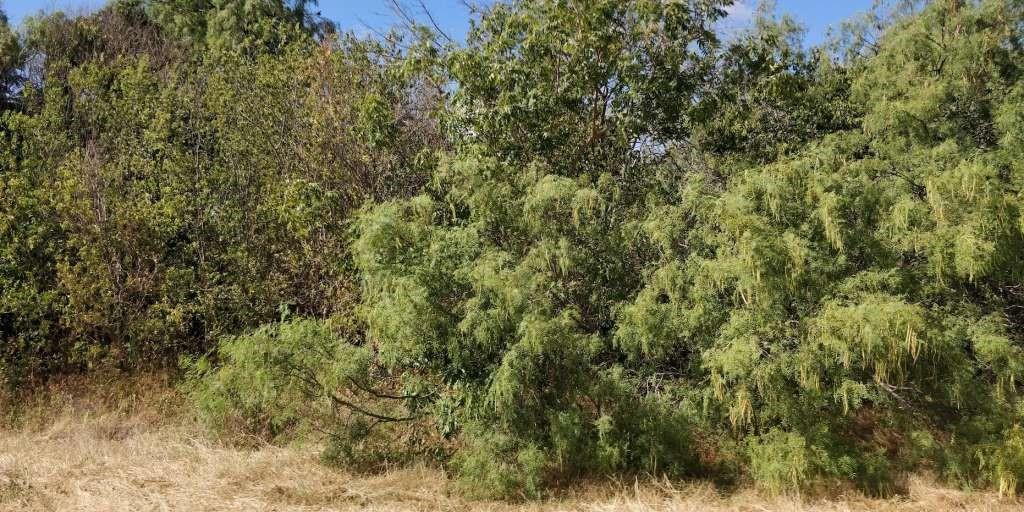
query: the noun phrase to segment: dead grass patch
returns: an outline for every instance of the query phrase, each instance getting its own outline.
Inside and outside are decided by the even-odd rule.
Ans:
[[[849,492],[827,500],[808,501],[793,497],[765,497],[749,489],[725,495],[707,483],[685,484],[656,481],[627,481],[594,483],[573,487],[546,501],[523,503],[478,502],[462,499],[442,472],[424,466],[369,476],[355,476],[320,465],[316,446],[238,448],[209,439],[188,413],[166,377],[153,375],[127,379],[114,376],[107,379],[69,379],[50,385],[42,392],[4,403],[9,421],[0,431],[0,511],[273,511],[277,512],[362,510],[369,511],[624,511],[635,512],[674,511],[938,512],[948,510],[975,511],[1020,511],[1024,503],[1001,498],[989,492],[970,493],[944,488],[924,477],[911,478],[907,495],[890,499],[872,499]]]

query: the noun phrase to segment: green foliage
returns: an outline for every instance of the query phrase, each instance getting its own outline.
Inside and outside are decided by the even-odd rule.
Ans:
[[[228,437],[244,434],[270,440],[302,439],[312,433],[327,436],[327,445],[322,455],[323,461],[353,469],[371,469],[408,460],[413,455],[421,455],[420,438],[415,424],[401,432],[405,442],[398,442],[394,426],[414,421],[422,416],[420,409],[429,392],[417,387],[416,381],[391,376],[374,361],[373,350],[362,341],[360,327],[340,318],[334,320],[292,319],[284,318],[280,322],[263,326],[243,335],[222,339],[214,356],[184,361],[187,372],[184,388],[206,425]]]
[[[50,201],[51,193],[46,187],[47,179],[42,171],[15,173],[17,154],[11,147],[17,144],[41,149],[48,141],[46,137],[21,139],[12,131],[3,130],[2,163],[0,167],[0,270],[0,339],[3,343],[0,352],[0,379],[17,381],[31,375],[60,368],[58,341],[63,334],[59,314],[60,296],[55,292],[57,277],[55,267],[49,264],[60,250],[61,228],[54,220],[54,210]],[[5,128],[20,123],[35,124],[6,112],[2,117]]]
[[[15,33],[9,25],[6,15],[0,9],[0,113],[6,110],[11,106],[18,78],[18,71],[23,63],[23,56],[20,43]]]
[[[713,61],[702,58],[714,41],[713,23],[724,15],[725,1],[711,0],[669,2],[645,0],[611,0],[581,1],[518,0],[494,5],[468,35],[466,47],[450,54],[448,68],[458,86],[452,101],[453,123],[466,141],[483,144],[497,156],[524,164],[541,157],[564,174],[591,172],[595,175],[618,166],[628,166],[633,146],[655,145],[683,135],[688,101],[699,89]]]
[[[541,494],[547,461],[544,453],[532,444],[524,446],[513,437],[499,434],[485,429],[478,435],[470,437],[470,444],[461,451],[457,460],[457,465],[467,492],[480,497],[491,498],[505,498],[518,496],[524,498],[538,498]]]
[[[864,110],[863,132],[841,131],[810,144],[791,157],[737,171],[722,188],[710,178],[695,178],[683,187],[696,187],[701,207],[683,206],[673,216],[699,216],[685,243],[663,249],[664,262],[629,311],[653,311],[650,299],[659,290],[684,290],[668,294],[669,307],[659,308],[669,324],[689,335],[679,341],[701,352],[701,368],[711,376],[711,396],[724,407],[730,424],[742,431],[769,432],[784,427],[789,433],[751,452],[752,468],[775,489],[820,475],[855,475],[866,487],[878,489],[889,485],[877,479],[889,473],[874,454],[884,447],[891,461],[910,448],[878,438],[883,431],[921,429],[950,434],[961,443],[985,443],[1017,422],[1015,374],[1019,365],[1019,295],[1011,289],[1021,280],[1019,205],[1020,172],[1005,159],[1012,146],[1000,146],[991,121],[979,121],[1013,100],[1007,84],[1016,79],[1018,63],[1008,52],[1020,36],[995,20],[1021,16],[1012,5],[993,2],[975,6],[938,3],[887,31],[877,54],[857,65],[851,91]],[[648,336],[634,341],[647,357],[663,358],[674,349],[656,343],[675,341],[647,330]],[[766,466],[754,461],[785,446],[789,463]],[[804,465],[795,454],[796,439],[818,452]],[[950,472],[968,480],[981,477],[975,470]],[[627,335],[634,339],[644,328],[627,323]],[[849,456],[853,460],[830,469],[827,460],[842,461]],[[968,416],[987,418],[984,422],[957,421]],[[627,321],[645,320],[636,312]],[[822,429],[842,434],[822,436]]]
[[[1015,496],[1021,488],[1021,480],[1024,476],[1024,433],[1019,425],[1015,425],[1012,429],[1005,433],[1000,445],[985,447],[980,455],[982,468],[988,472],[987,476],[997,487],[1000,493]]]
[[[713,40],[708,27],[720,12],[715,4],[671,5],[658,2],[537,2],[494,7],[471,36],[467,47],[450,56],[452,74],[459,84],[450,122],[469,131],[457,154],[439,162],[428,194],[404,202],[387,202],[367,211],[356,220],[355,261],[364,278],[363,309],[370,337],[379,343],[382,362],[395,370],[424,372],[461,409],[456,416],[467,451],[459,468],[469,484],[494,491],[535,494],[538,479],[629,470],[681,475],[692,469],[696,458],[689,440],[688,410],[680,411],[660,373],[628,367],[613,338],[617,306],[639,286],[638,264],[649,249],[629,227],[644,204],[643,190],[653,178],[634,152],[642,137],[656,145],[680,131],[679,98],[693,94],[707,65],[696,49]]]
[[[212,426],[221,430],[232,421],[245,425],[257,432],[264,431],[273,435],[309,418],[315,412],[331,411],[330,399],[318,394],[331,383],[344,382],[349,378],[365,379],[367,353],[334,332],[330,325],[311,320],[298,320],[265,326],[244,335],[225,339],[218,345],[217,358],[221,365],[214,369],[208,359],[201,358],[187,365],[193,376],[189,392],[202,416]]]
[[[146,12],[162,30],[185,45],[207,47],[220,51],[238,49],[249,51],[279,50],[290,39],[312,35],[321,36],[333,30],[333,26],[312,10],[317,5],[317,0],[229,0],[225,1],[203,0],[130,0],[130,4],[135,4]]]
[[[798,488],[806,482],[811,473],[814,456],[809,450],[805,439],[798,434],[774,429],[762,435],[748,439],[748,448],[751,476],[758,484],[773,492],[781,492],[789,489]]]
[[[802,147],[805,143],[836,131],[857,127],[860,105],[850,99],[851,69],[833,64],[823,48],[805,49],[802,43],[802,28],[789,18],[774,19],[771,10],[773,2],[764,2],[761,6],[752,26],[721,50],[713,80],[701,87],[700,101],[691,114],[692,142],[706,154],[753,163],[764,163]]]
[[[23,84],[18,98],[22,108],[4,115],[0,232],[3,354],[0,373],[13,382],[59,369],[72,370],[106,363],[130,367],[173,363],[179,355],[203,353],[222,336],[237,334],[273,320],[282,304],[301,314],[325,318],[352,305],[356,291],[346,244],[348,215],[366,199],[404,195],[422,183],[421,152],[432,144],[435,132],[425,117],[435,103],[419,72],[394,59],[397,43],[362,41],[348,36],[318,45],[302,39],[272,54],[209,50],[182,61],[138,5],[121,2],[88,17],[69,18],[58,13],[29,21],[25,47],[45,56]],[[123,38],[137,37],[130,51],[120,51]],[[381,133],[387,140],[367,140],[369,131]]]
[[[545,475],[635,470],[681,474],[701,461],[692,458],[694,439],[711,438],[723,451],[740,441],[751,477],[774,492],[798,489],[820,479],[849,479],[873,493],[897,490],[900,473],[925,458],[962,483],[996,481],[1008,492],[1016,491],[1012,431],[1017,421],[1020,360],[1021,204],[1017,119],[1021,12],[1014,2],[941,2],[892,22],[874,53],[843,62],[801,47],[791,22],[763,17],[751,31],[717,50],[688,52],[709,43],[699,30],[669,46],[634,43],[659,37],[638,27],[700,27],[714,19],[714,8],[683,11],[698,18],[682,23],[665,3],[580,4],[538,1],[494,7],[477,26],[466,48],[453,52],[451,69],[458,86],[451,123],[468,127],[453,156],[442,159],[424,196],[367,209],[357,221],[354,251],[363,279],[363,310],[370,338],[379,341],[384,362],[397,371],[428,372],[463,408],[462,434],[472,454],[481,441],[513,461],[520,450],[541,450]],[[484,464],[494,455],[472,455],[462,471],[478,485],[505,488],[490,479],[519,470],[518,490],[526,487],[534,468]],[[677,89],[670,111],[646,90],[668,90],[667,75]],[[588,117],[591,94],[608,94],[599,114]],[[903,434],[928,432],[927,451]],[[657,63],[634,74],[633,62]]]

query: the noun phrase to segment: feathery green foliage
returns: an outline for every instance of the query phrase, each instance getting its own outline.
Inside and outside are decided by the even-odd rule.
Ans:
[[[874,492],[888,492],[922,453],[945,474],[964,483],[993,482],[1008,493],[1017,490],[1015,443],[1020,375],[1021,183],[1011,121],[1019,107],[1021,8],[1012,2],[939,2],[892,24],[873,55],[844,65],[799,48],[789,21],[762,19],[750,33],[714,51],[661,55],[664,45],[644,46],[650,35],[629,27],[702,26],[644,2],[583,5],[557,2],[523,2],[493,10],[453,59],[458,123],[469,127],[457,153],[441,162],[424,197],[379,205],[357,219],[356,262],[364,277],[364,316],[388,366],[432,372],[438,386],[462,404],[461,421],[469,453],[480,444],[507,454],[470,456],[467,478],[499,488],[488,474],[515,471],[480,461],[541,457],[544,477],[625,469],[680,474],[701,469],[694,438],[726,450],[745,439],[749,475],[774,491],[798,488],[820,478],[851,480]],[[551,23],[596,46],[534,34]],[[689,92],[645,97],[647,90],[664,90],[663,79]],[[586,22],[623,12],[638,24]],[[670,39],[688,50],[705,44],[673,35]],[[517,482],[529,492],[535,475]],[[627,64],[646,61],[638,75]],[[610,36],[602,28],[627,26]]]

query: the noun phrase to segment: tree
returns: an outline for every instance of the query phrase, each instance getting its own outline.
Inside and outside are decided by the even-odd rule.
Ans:
[[[471,33],[467,47],[450,56],[451,74],[458,84],[448,125],[459,127],[457,151],[438,164],[428,193],[410,200],[383,203],[357,218],[354,251],[363,279],[364,314],[383,365],[394,373],[427,380],[436,388],[435,413],[451,435],[458,433],[467,448],[457,456],[463,476],[477,488],[502,493],[537,493],[547,478],[628,469],[681,474],[693,469],[695,457],[688,427],[687,409],[668,399],[660,378],[628,370],[624,353],[614,340],[616,309],[639,285],[639,266],[651,247],[636,237],[634,224],[656,179],[655,166],[643,162],[657,158],[663,144],[685,132],[687,103],[702,82],[714,39],[710,26],[723,12],[715,2],[569,2],[538,0],[494,6]]]
[[[12,107],[16,103],[15,98],[21,68],[23,61],[21,47],[16,34],[9,25],[7,17],[0,5],[0,112]]]
[[[535,491],[545,477],[629,468],[671,473],[696,469],[695,438],[737,458],[762,485],[779,491],[822,478],[852,480],[874,492],[892,492],[901,472],[926,459],[952,478],[1016,492],[1021,475],[1018,384],[1024,364],[1019,327],[1022,235],[1018,129],[1021,8],[1016,2],[937,2],[892,23],[875,52],[843,64],[797,46],[790,23],[767,20],[720,52],[699,34],[716,17],[710,4],[644,2],[588,3],[537,1],[498,6],[483,18],[466,49],[453,55],[451,70],[460,87],[453,100],[461,144],[437,166],[429,192],[415,199],[378,205],[357,219],[356,260],[363,275],[364,316],[383,363],[396,372],[428,377],[440,391],[436,415],[461,427],[463,474],[481,487]],[[650,30],[690,29],[664,45]]]
[[[277,319],[280,307],[323,320],[353,308],[355,285],[347,243],[347,217],[367,199],[406,195],[423,183],[424,151],[439,139],[429,117],[438,98],[420,73],[394,58],[396,45],[342,36],[317,43],[303,36],[272,52],[238,52],[233,49],[179,47],[132,2],[119,2],[88,16],[70,17],[57,13],[29,21],[25,36],[38,68],[22,91],[23,109],[3,118],[3,197],[0,201],[0,274],[3,290],[1,374],[11,382],[108,364],[130,369],[150,365],[174,366],[179,356],[204,354],[223,336],[239,334]]]
[[[333,25],[313,10],[317,4],[316,0],[148,0],[140,2],[145,10],[159,25],[176,39],[188,45],[198,45],[223,50],[234,48],[265,49],[278,48],[287,41],[289,31],[297,29],[302,33],[318,36],[333,32]]]
[[[679,204],[653,210],[647,223],[650,239],[661,242],[660,263],[647,272],[647,287],[621,311],[617,338],[647,365],[677,367],[680,355],[695,368],[694,380],[709,379],[703,392],[741,439],[747,438],[753,473],[771,487],[793,485],[790,474],[856,479],[872,490],[890,489],[895,475],[918,457],[933,461],[949,477],[971,481],[994,481],[1004,491],[1014,492],[1021,478],[1018,454],[1018,382],[1022,361],[1017,284],[1021,278],[1020,169],[1012,161],[1020,148],[1007,121],[1017,116],[1021,10],[1014,2],[936,2],[917,15],[899,20],[881,39],[877,53],[854,63],[850,98],[863,113],[857,129],[835,131],[767,164],[747,165],[722,178],[718,173],[697,173],[685,179]],[[785,451],[792,465],[768,463]]]
[[[675,2],[619,2],[615,1],[579,2],[519,1],[493,6],[469,35],[466,49],[452,53],[448,66],[458,85],[453,100],[454,124],[466,142],[484,145],[500,156],[524,164],[541,157],[565,175],[589,172],[596,175],[616,167],[629,168],[633,148],[642,147],[650,151],[684,133],[688,99],[698,91],[712,61],[704,58],[715,41],[712,25],[724,14],[722,1]]]

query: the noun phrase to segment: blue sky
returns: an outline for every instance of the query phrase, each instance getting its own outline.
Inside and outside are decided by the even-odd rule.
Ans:
[[[808,28],[808,42],[815,43],[822,41],[828,28],[851,16],[870,8],[873,0],[777,0],[779,11],[792,14]],[[395,17],[390,9],[388,0],[320,0],[320,10],[328,17],[338,22],[341,26],[363,31],[368,26],[380,29],[395,23]],[[93,9],[103,4],[103,0],[0,0],[1,4],[13,22],[17,23],[25,16],[42,10],[49,11],[60,9],[72,12]],[[459,0],[423,0],[443,29],[454,37],[460,37],[466,31],[468,15]],[[730,9],[735,23],[742,23],[753,13],[756,0],[740,0]],[[417,5],[419,0],[399,0],[408,5]]]

